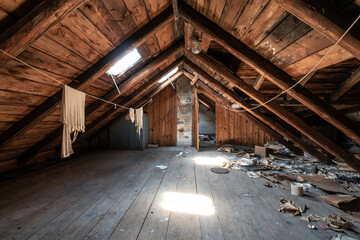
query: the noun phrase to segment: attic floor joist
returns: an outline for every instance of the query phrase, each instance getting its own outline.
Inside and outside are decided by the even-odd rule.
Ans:
[[[145,42],[148,36],[152,35],[172,20],[173,13],[171,7],[169,7],[124,41],[117,47],[83,73],[74,81],[69,84],[69,86],[78,89],[82,89],[93,81],[97,79],[108,70],[111,65],[112,65],[134,48]],[[1,148],[8,144],[17,136],[23,133],[50,114],[58,105],[60,103],[62,91],[59,91],[54,95],[46,100],[46,101],[36,108],[26,116],[0,135],[0,148]]]
[[[286,90],[291,87],[296,83],[292,78],[292,77],[256,52],[244,44],[220,27],[203,16],[185,3],[181,2],[180,7],[180,15],[187,21],[192,23],[201,29],[207,34],[235,56],[255,69],[266,78],[283,90]],[[348,118],[329,104],[323,101],[301,85],[298,85],[286,92],[291,96],[297,100],[344,133],[356,142],[360,144],[360,129],[357,123],[354,122]]]

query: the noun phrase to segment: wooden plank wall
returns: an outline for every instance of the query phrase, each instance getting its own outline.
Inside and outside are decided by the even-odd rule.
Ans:
[[[238,113],[231,111],[225,109],[221,104],[217,103],[216,106],[216,145],[229,144],[248,146],[261,145],[269,141],[275,140],[269,135],[263,131],[256,125],[252,123],[246,118],[243,115],[243,113]]]
[[[173,89],[171,85],[170,85],[153,98],[153,102],[149,106],[149,142],[155,144],[159,144],[159,146],[177,146],[177,107],[176,103],[177,97],[177,91]]]

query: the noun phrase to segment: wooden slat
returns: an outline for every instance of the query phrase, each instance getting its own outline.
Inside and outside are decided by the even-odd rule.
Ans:
[[[18,56],[22,52],[28,48],[35,40],[41,36],[52,26],[59,22],[75,9],[81,5],[86,0],[46,0],[29,13],[18,21],[9,29],[0,35],[0,49],[5,51],[14,56]],[[2,53],[0,55],[0,63],[4,64],[12,58]]]
[[[134,48],[139,46],[145,41],[146,37],[152,35],[156,32],[163,26],[167,24],[171,19],[172,12],[171,8],[169,8],[152,20],[123,42],[116,48],[95,64],[77,78],[77,81],[72,82],[70,86],[77,89],[82,89],[105,73],[109,67],[115,63]],[[0,148],[12,141],[17,136],[27,130],[39,121],[51,113],[60,102],[62,92],[60,91],[48,99],[29,114],[6,131],[0,135]]]
[[[211,37],[231,53],[238,58],[254,68],[261,74],[262,74],[269,80],[283,90],[286,90],[294,85],[295,82],[292,77],[261,56],[218,26],[199,14],[186,4],[181,2],[180,14],[185,20],[193,23],[203,30]],[[319,98],[301,85],[298,85],[287,92],[287,93],[313,111],[345,134],[356,142],[360,144],[360,129],[358,124],[354,122],[330,105]]]
[[[358,68],[349,78],[345,80],[341,86],[335,91],[331,94],[330,99],[333,102],[337,101],[340,97],[348,91],[360,81],[360,68]]]
[[[253,85],[253,88],[257,90],[259,90],[261,86],[265,79],[266,78],[262,75],[259,75]]]
[[[310,6],[301,0],[275,0],[277,3],[289,12],[310,26],[327,37],[335,43],[343,34],[346,31],[340,27],[324,16],[320,13],[315,10]],[[360,41],[354,37],[350,34],[347,34],[339,43],[339,45],[346,49],[349,52],[353,54],[356,58],[360,59]]]

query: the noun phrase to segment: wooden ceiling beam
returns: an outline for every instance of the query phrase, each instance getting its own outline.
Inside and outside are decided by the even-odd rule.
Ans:
[[[252,67],[265,77],[283,90],[287,90],[296,83],[291,76],[263,57],[226,31],[197,12],[184,2],[180,2],[180,14],[184,20],[190,22],[203,30],[213,39],[233,55]],[[341,131],[356,142],[360,144],[360,128],[358,124],[350,119],[330,105],[321,99],[301,85],[297,85],[286,93],[288,94],[303,104],[325,120]]]
[[[321,134],[316,130],[307,124],[295,115],[279,105],[274,102],[270,102],[263,106],[275,114],[300,132],[302,133],[325,150],[359,171],[360,171],[360,162],[356,158],[333,142]],[[235,85],[246,94],[254,99],[260,103],[264,103],[267,99],[267,98],[226,69],[218,64],[215,65],[213,61],[208,61],[201,61],[222,76],[227,80]],[[200,75],[202,76],[206,73],[194,63],[189,61],[185,61],[184,63],[191,68]],[[225,87],[216,80],[216,84],[213,80],[212,83],[218,87],[216,88],[221,88],[224,93],[231,96],[232,91]],[[249,110],[249,106],[245,101],[240,102],[244,107],[244,108]],[[330,163],[330,160],[326,158],[319,160],[325,162]],[[200,57],[197,54],[196,57]],[[200,74],[199,72],[203,72]]]
[[[342,83],[340,87],[331,94],[330,97],[331,102],[335,102],[336,101],[344,94],[348,91],[360,81],[360,68],[358,68],[352,75],[351,77],[350,77]]]
[[[270,134],[282,144],[294,152],[299,154],[299,150],[295,147],[288,141],[287,142],[284,138],[288,139],[299,146],[302,149],[315,157],[321,161],[328,162],[329,161],[324,155],[320,153],[313,147],[309,144],[302,140],[294,134],[288,130],[271,118],[262,113],[258,110],[252,110],[248,112],[245,112],[244,115],[253,121],[255,121],[262,129]],[[251,107],[246,101],[224,86],[201,69],[197,66],[195,64],[191,64],[190,68],[191,68],[201,76],[203,80],[211,84],[213,88],[220,92],[221,96],[225,97],[233,102],[235,102],[241,106],[245,109],[250,109]],[[204,89],[211,89],[209,92],[216,92],[203,82],[200,86]],[[254,116],[252,118],[250,114]],[[187,64],[187,62],[184,63]]]
[[[327,18],[310,5],[301,0],[275,0],[280,6],[293,15],[322,34],[335,43],[340,37],[344,34],[345,30]],[[355,56],[358,59],[360,59],[360,41],[349,33],[339,42],[339,45]]]
[[[16,57],[24,51],[34,42],[40,37],[45,34],[47,30],[59,22],[87,0],[46,0],[40,4],[35,8],[0,35],[0,49]],[[13,58],[3,53],[0,53],[0,64],[4,64]]]
[[[69,86],[79,90],[81,90],[97,79],[108,70],[111,66],[128,53],[135,48],[139,46],[146,41],[147,37],[154,34],[172,20],[172,9],[169,7],[120,44],[119,46],[105,56],[83,73],[74,81],[69,84]],[[61,101],[62,94],[62,90],[61,90],[37,107],[31,112],[0,135],[0,149],[14,140],[15,138],[28,130],[37,123],[53,112]]]
[[[27,162],[38,153],[45,148],[50,144],[60,139],[62,135],[62,127],[55,130],[42,140],[18,157],[18,165],[23,165]],[[142,87],[136,91],[124,100],[121,101],[120,105],[129,106],[140,96],[144,95],[148,91],[155,85],[160,78],[164,76],[169,72],[175,67],[184,63],[182,58],[176,61],[159,73],[149,81]],[[90,125],[86,126],[86,131],[90,130],[91,128],[110,116],[118,110],[112,108],[109,110],[90,124]],[[178,73],[174,75],[171,79],[182,75],[182,71],[180,71],[180,75]],[[92,107],[90,105],[85,112],[89,112],[88,109]]]

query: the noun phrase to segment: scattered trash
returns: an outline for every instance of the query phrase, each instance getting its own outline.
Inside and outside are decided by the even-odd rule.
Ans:
[[[169,218],[167,217],[163,219],[160,219],[160,222],[165,222],[169,220]]]
[[[339,216],[335,214],[332,215],[329,215],[324,217],[324,221],[328,223],[328,227],[332,229],[332,230],[339,231],[343,231],[344,228],[346,230],[352,228],[354,225],[350,222],[347,221]]]
[[[183,154],[183,152],[181,152],[177,155],[175,156],[182,156]]]
[[[277,210],[280,212],[289,212],[289,214],[288,215],[293,217],[296,216],[301,215],[301,214],[303,211],[301,207],[296,204],[292,201],[290,200],[288,201],[283,198],[281,198],[280,201],[280,208]]]
[[[257,174],[253,171],[248,171],[247,174],[250,178],[254,178],[255,179],[259,178],[259,175]]]
[[[229,144],[225,144],[216,150],[223,152],[232,153],[246,152],[244,153],[253,153],[254,151],[254,149],[248,146],[237,146]]]
[[[303,188],[302,184],[296,182],[292,182],[291,185],[291,194],[297,196],[303,196]]]
[[[355,238],[354,238],[339,234],[335,234],[331,240],[359,240]]]
[[[224,162],[219,166],[222,168],[230,168],[234,165],[229,162]]]
[[[153,231],[155,230],[151,230],[151,233],[155,232]]]
[[[299,181],[303,182],[307,182],[327,192],[331,192],[348,194],[349,192],[342,186],[338,183],[332,180],[328,179],[327,179],[316,174],[310,174],[310,176],[304,175],[302,175],[298,177]]]
[[[265,182],[264,186],[269,188],[273,188],[272,187],[269,182]]]
[[[123,232],[124,232],[124,229],[121,229],[118,231]]]
[[[307,225],[309,229],[315,229],[316,230],[317,229],[315,225],[307,224],[309,225]]]
[[[322,218],[319,216],[312,213],[310,214],[308,215],[310,216],[304,216],[299,219],[307,222],[313,222],[322,221]]]
[[[218,167],[213,167],[215,168],[211,168],[210,170],[215,173],[220,174],[225,174],[229,173],[229,170],[224,168]]]
[[[324,230],[328,230],[329,228],[325,226],[321,225],[320,228],[322,228]]]
[[[339,194],[335,195],[324,195],[320,196],[321,200],[329,204],[342,209],[345,209],[350,207],[351,203],[357,200],[357,197],[349,195]]]
[[[160,146],[157,144],[147,144],[147,148],[157,148]]]
[[[167,166],[163,165],[157,165],[156,167],[162,170],[167,169]]]
[[[268,172],[259,172],[260,175],[266,179],[276,184],[275,185],[275,186],[285,189],[290,189],[291,182],[297,181],[295,177],[291,175],[279,174]]]

